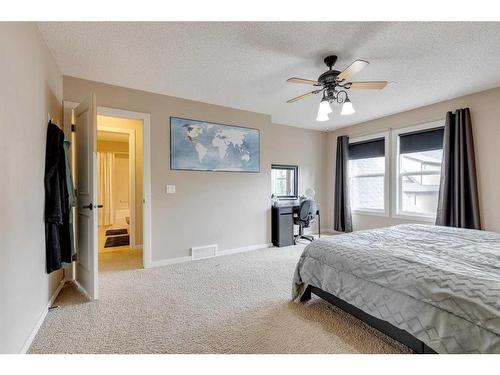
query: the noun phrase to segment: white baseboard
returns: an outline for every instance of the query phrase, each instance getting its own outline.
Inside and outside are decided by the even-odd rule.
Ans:
[[[42,312],[38,320],[24,344],[21,350],[20,349],[20,354],[26,354],[38,332],[46,317],[50,308],[56,299],[65,284],[66,280],[63,278],[54,292],[51,297],[49,301],[42,311]]]
[[[75,278],[73,281],[76,286],[80,291],[82,293],[83,293],[86,298],[91,301],[93,300],[86,290],[82,286]]]
[[[340,234],[343,232],[338,232],[333,229],[332,229],[326,228],[328,229],[322,229],[322,234]]]
[[[151,268],[164,266],[174,264],[187,262],[192,261],[192,260],[191,256],[185,256],[183,257],[172,258],[155,261],[151,261],[148,267],[146,268]]]
[[[266,248],[273,247],[272,243],[268,243],[264,244],[261,244],[231,249],[228,249],[219,251],[216,257],[251,251]],[[158,267],[175,264],[194,261],[191,256],[185,256],[183,257],[172,258],[156,261],[152,261],[147,268],[151,268]],[[210,259],[209,257],[204,259]],[[195,261],[199,260],[194,260]]]
[[[232,249],[220,250],[217,256],[221,256],[239,253],[256,250],[266,248],[273,247],[272,243],[265,243],[267,244],[262,244],[254,245]]]

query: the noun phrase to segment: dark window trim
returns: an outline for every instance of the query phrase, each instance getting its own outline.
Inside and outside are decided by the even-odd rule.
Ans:
[[[271,164],[271,170],[274,169],[283,169],[294,170],[294,176],[295,176],[293,185],[294,195],[277,196],[278,199],[282,199],[284,200],[288,199],[292,200],[298,198],[298,167],[299,166],[295,165]]]

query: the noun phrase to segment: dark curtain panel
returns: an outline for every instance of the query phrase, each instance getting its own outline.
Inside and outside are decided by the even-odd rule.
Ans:
[[[444,133],[443,152],[443,157],[437,214],[436,225],[475,229],[481,229],[474,149],[470,112],[468,108],[447,113]]]
[[[334,215],[334,230],[342,232],[352,232],[352,223],[350,203],[348,183],[348,164],[349,156],[348,152],[349,146],[349,140],[347,136],[339,136],[337,140],[336,169],[335,178]]]

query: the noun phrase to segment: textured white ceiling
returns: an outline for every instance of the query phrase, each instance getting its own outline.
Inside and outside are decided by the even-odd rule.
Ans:
[[[478,91],[500,86],[500,23],[416,23],[358,22],[295,22],[261,23],[249,22],[213,23],[174,22],[168,23],[51,23],[39,23],[39,27],[63,74],[158,93],[269,114],[275,123],[318,129],[330,129],[353,124]],[[339,116],[340,106],[336,106],[329,122],[321,123],[314,121],[320,98],[316,96],[288,105],[285,100],[311,90],[309,86],[286,83],[286,78],[293,76],[315,79],[327,69],[321,60],[331,52],[340,56],[335,67],[340,71],[356,59],[367,59],[371,64],[351,80],[386,80],[398,82],[381,91],[351,91],[350,96],[357,112],[350,116]]]

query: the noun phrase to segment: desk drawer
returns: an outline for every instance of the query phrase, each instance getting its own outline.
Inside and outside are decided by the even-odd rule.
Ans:
[[[291,206],[286,206],[284,207],[278,207],[279,214],[281,215],[288,214],[292,214],[293,212],[293,207]]]

